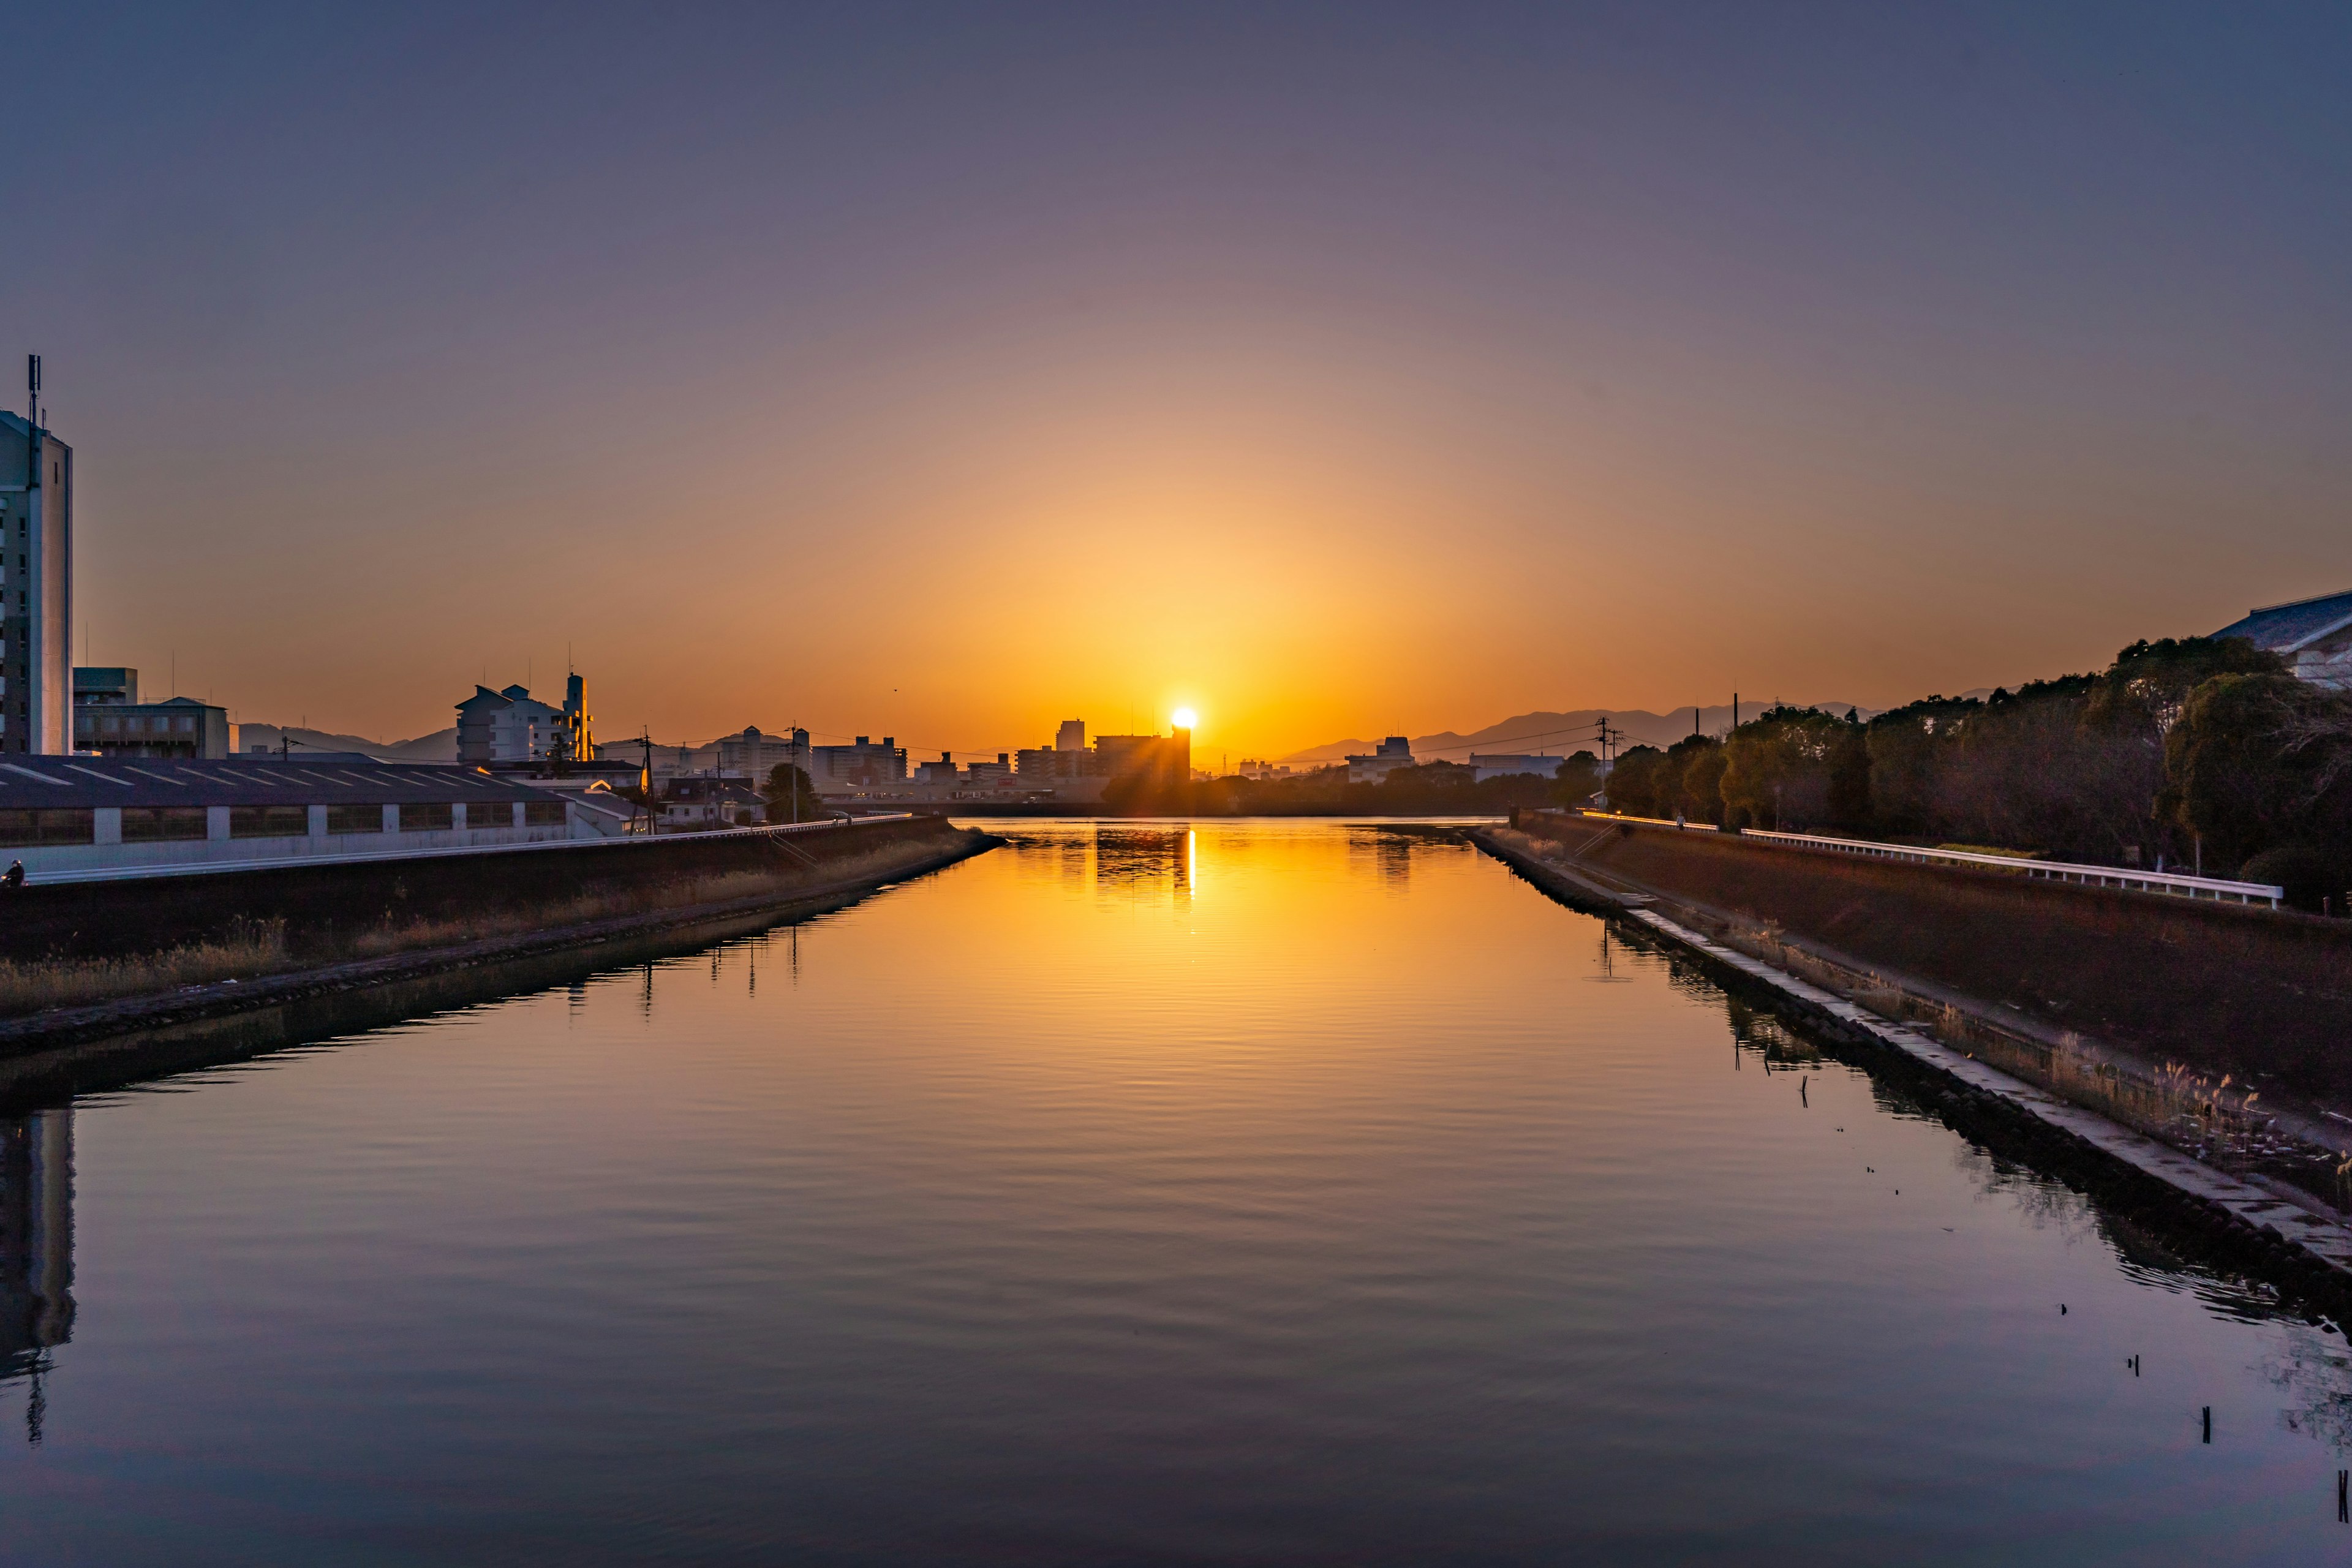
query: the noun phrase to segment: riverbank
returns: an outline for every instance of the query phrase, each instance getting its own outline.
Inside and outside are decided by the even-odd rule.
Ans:
[[[2340,1322],[2352,1319],[2352,1235],[2342,1211],[2310,1190],[2308,1169],[2263,1170],[2249,1143],[2273,1120],[2190,1091],[2133,1080],[2119,1056],[2102,1061],[2063,1051],[2035,1058],[2014,1052],[1997,1067],[1987,1046],[2016,1038],[1987,1005],[1946,993],[1928,1020],[1912,1016],[1922,998],[1883,974],[1865,974],[1820,960],[1769,932],[1763,943],[1717,911],[1693,908],[1631,878],[1566,854],[1560,842],[1504,829],[1467,829],[1465,837],[1559,901],[1585,912],[1611,916],[1650,944],[1898,1079],[1953,1129],[2047,1170],[2130,1215],[2189,1231],[2222,1259],[2269,1277],[2312,1315]],[[2202,1142],[2182,1146],[2179,1102],[2205,1105]],[[2319,1151],[2279,1142],[2270,1153],[2298,1160]],[[2142,1114],[2117,1116],[2137,1102]]]
[[[1520,813],[1518,827],[1559,847],[1551,857],[1584,877],[1604,877],[1676,903],[1710,926],[1795,947],[1846,970],[1890,977],[1931,1003],[1975,1004],[2042,1047],[2062,1048],[2094,1041],[2151,1063],[2177,1062],[2216,1083],[2224,1078],[2352,1113],[2352,1064],[2341,1046],[2352,1034],[2352,923],[2284,910],[2042,880],[1990,869],[1885,861],[1625,820]]]
[[[765,833],[699,836],[668,858],[656,848],[623,859],[573,860],[558,867],[576,874],[555,883],[508,880],[454,913],[429,903],[422,915],[309,929],[289,942],[284,902],[321,897],[314,870],[310,887],[260,889],[249,913],[231,912],[232,936],[151,952],[11,961],[0,967],[0,1002],[14,1002],[16,1016],[0,1017],[0,1059],[467,968],[670,932],[696,933],[751,919],[777,918],[945,868],[1003,842],[934,817],[858,825],[789,842]],[[346,905],[368,897],[372,889],[340,889]],[[170,984],[140,985],[149,976],[166,976]],[[216,903],[223,898],[217,887],[201,890]],[[460,873],[485,875],[479,862]]]

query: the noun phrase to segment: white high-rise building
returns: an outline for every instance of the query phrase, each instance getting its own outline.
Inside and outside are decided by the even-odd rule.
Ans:
[[[29,419],[0,412],[0,753],[65,754],[72,750],[73,697],[71,658],[71,500],[73,476],[71,449]]]
[[[568,676],[564,705],[559,708],[537,700],[520,683],[499,692],[478,685],[473,696],[457,705],[458,761],[467,765],[510,764],[553,759],[581,763],[595,756],[590,718],[584,709],[584,683],[577,673]]]

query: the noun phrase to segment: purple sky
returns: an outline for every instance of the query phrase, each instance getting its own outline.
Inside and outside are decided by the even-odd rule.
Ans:
[[[2132,637],[2210,631],[2256,604],[2352,587],[2352,9],[1386,5],[289,8],[48,7],[13,19],[4,354],[44,353],[54,426],[79,451],[80,609],[93,653],[259,719],[396,735],[440,728],[477,678],[554,686],[571,648],[606,731],[695,739],[752,721],[982,751],[1041,742],[1064,716],[1118,731],[1197,706],[1207,751],[1281,752],[1341,735],[1475,727],[1521,709],[1829,697],[1874,703],[2101,665]]]

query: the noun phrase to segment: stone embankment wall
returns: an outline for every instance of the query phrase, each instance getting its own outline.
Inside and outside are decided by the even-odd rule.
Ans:
[[[400,926],[505,920],[540,910],[561,911],[586,899],[646,897],[675,885],[751,873],[775,873],[781,883],[825,880],[829,870],[899,847],[912,859],[926,847],[945,847],[971,837],[940,817],[915,817],[785,832],[744,832],[579,843],[546,849],[396,861],[290,866],[262,870],[92,883],[33,885],[0,893],[0,958],[24,963],[53,958],[116,957],[229,939],[252,925],[282,922],[285,948],[291,956],[331,953],[357,933]]]
[[[1521,813],[1518,828],[1580,851],[1578,863],[1709,914],[1780,931],[1859,966],[1927,982],[2041,1023],[2213,1073],[2275,1073],[2282,1085],[2337,1104],[2352,1100],[2352,922],[2141,894],[2076,887],[1990,871],[1874,861],[1743,840],[1737,836],[1596,822],[1562,815]]]

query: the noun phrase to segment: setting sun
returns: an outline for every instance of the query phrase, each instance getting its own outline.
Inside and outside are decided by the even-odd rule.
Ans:
[[[1190,731],[1196,727],[1197,716],[1194,710],[1188,707],[1176,710],[1171,716],[1171,721],[1174,727]]]

